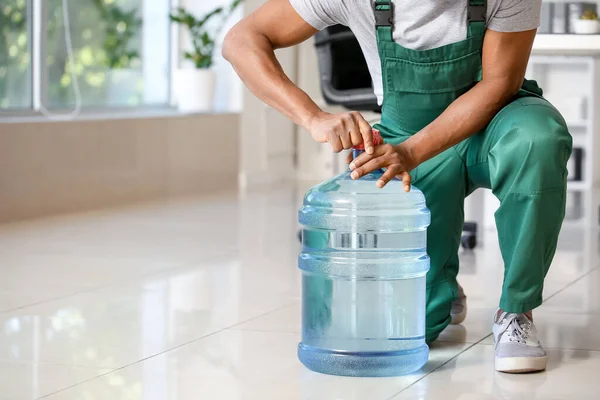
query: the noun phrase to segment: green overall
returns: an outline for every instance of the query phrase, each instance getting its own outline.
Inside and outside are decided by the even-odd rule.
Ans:
[[[565,210],[567,163],[572,147],[572,139],[560,113],[541,96],[542,92],[534,81],[525,81],[518,95],[494,117],[486,129],[420,165],[411,174],[414,185],[423,191],[432,216],[432,222],[428,230],[428,252],[431,258],[431,269],[427,276],[427,342],[433,341],[450,322],[451,303],[457,298],[458,251],[464,220],[464,198],[478,188],[490,188],[501,203],[495,215],[505,272],[500,307],[507,312],[520,313],[534,309],[541,304],[544,279],[553,258]],[[375,4],[378,49],[381,60],[384,94],[381,122],[376,126],[387,143],[400,143],[432,122],[455,100],[482,79],[482,49],[485,32],[485,0],[462,0],[469,2],[468,35],[463,41],[428,50],[414,50],[402,47],[393,40],[393,5],[390,0],[377,0]]]

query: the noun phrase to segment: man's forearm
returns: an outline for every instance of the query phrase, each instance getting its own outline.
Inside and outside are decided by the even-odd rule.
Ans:
[[[274,50],[296,45],[315,35],[318,31],[306,22],[293,8],[288,0],[269,0],[262,6],[237,24],[226,36],[223,47],[223,55],[233,66],[245,84],[258,98],[282,113],[294,122],[306,129],[314,140],[320,143],[329,143],[333,151],[338,152],[364,142],[367,155],[374,151],[371,126],[358,112],[327,113],[320,109],[310,97],[289,79],[275,56]]]
[[[456,100],[436,119],[429,125],[402,144],[409,153],[417,165],[439,154],[485,128],[502,107],[507,104],[516,92],[510,84],[501,80],[487,82],[482,81]]]
[[[281,112],[297,124],[306,128],[312,117],[322,111],[308,95],[294,84],[284,72],[274,53],[273,47],[267,38],[259,34],[233,36],[227,39],[224,51],[225,57],[232,65],[246,86],[252,91],[254,95],[267,104]]]

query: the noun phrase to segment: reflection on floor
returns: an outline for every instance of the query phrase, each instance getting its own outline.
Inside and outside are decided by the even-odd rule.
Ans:
[[[232,195],[194,201],[159,204],[9,225],[0,226],[0,399],[101,400],[139,399],[150,400],[193,400],[395,399],[598,399],[600,395],[600,274],[596,231],[571,226],[566,230],[545,288],[546,303],[534,314],[544,343],[549,350],[550,362],[547,373],[519,376],[495,373],[490,336],[492,314],[498,300],[502,277],[502,261],[494,236],[486,235],[486,247],[462,256],[461,281],[469,298],[469,314],[463,326],[450,327],[433,347],[431,358],[425,369],[411,376],[386,379],[353,379],[321,375],[308,371],[296,360],[296,345],[299,340],[299,274],[297,270],[296,212],[301,196],[298,190],[287,189],[276,192],[251,194],[242,198]]]

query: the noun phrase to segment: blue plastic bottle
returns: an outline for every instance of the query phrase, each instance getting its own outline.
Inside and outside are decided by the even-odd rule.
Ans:
[[[422,192],[413,187],[409,193],[404,192],[402,182],[395,179],[382,189],[376,188],[376,182],[383,172],[377,171],[358,180],[352,180],[348,171],[310,189],[306,195],[298,216],[303,229],[302,251],[299,257],[299,267],[302,272],[302,341],[299,345],[298,356],[301,362],[311,370],[334,375],[357,376],[393,376],[407,374],[418,370],[427,362],[429,350],[425,342],[425,318],[426,274],[429,269],[429,258],[426,252],[426,230],[430,222],[430,214]],[[380,140],[379,133],[374,130],[375,140]]]

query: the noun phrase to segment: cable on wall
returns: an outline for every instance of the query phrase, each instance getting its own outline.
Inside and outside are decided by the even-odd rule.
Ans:
[[[68,0],[62,0],[63,21],[63,25],[65,33],[65,42],[70,70],[72,85],[75,97],[75,107],[68,113],[53,113],[48,110],[43,103],[43,99],[40,99],[40,112],[46,117],[52,120],[71,120],[76,118],[80,113],[82,106],[82,98],[78,78],[75,72],[74,54],[72,43],[68,5]]]

